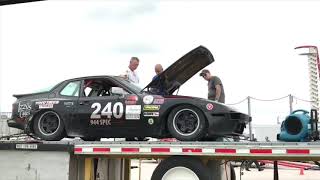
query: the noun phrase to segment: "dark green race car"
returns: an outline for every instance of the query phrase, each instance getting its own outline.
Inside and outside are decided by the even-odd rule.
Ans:
[[[12,117],[8,122],[8,126],[22,129],[33,134],[44,140],[59,140],[65,137],[79,137],[89,140],[114,137],[128,138],[139,137],[169,138],[173,137],[182,141],[192,141],[206,139],[213,139],[220,136],[238,136],[242,134],[246,125],[251,119],[248,115],[238,112],[224,104],[196,97],[173,95],[178,88],[199,71],[214,61],[212,54],[207,48],[200,46],[182,57],[169,67],[143,89],[138,87],[124,79],[116,76],[95,76],[70,79],[62,82],[47,91],[30,94],[14,95],[18,100],[13,104]]]

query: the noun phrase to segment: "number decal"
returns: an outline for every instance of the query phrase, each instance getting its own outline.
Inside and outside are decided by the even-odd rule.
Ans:
[[[118,119],[122,118],[124,109],[123,106],[124,105],[120,102],[116,102],[112,109],[112,103],[110,102],[108,102],[106,106],[105,106],[101,112],[101,116],[99,113],[101,109],[101,104],[99,103],[93,103],[91,107],[95,109],[91,115],[91,119],[100,119],[102,115],[103,116],[107,116],[107,118],[111,119],[112,115],[116,118]]]
[[[96,108],[92,114],[91,115],[91,119],[100,119],[101,117],[102,116],[98,114],[101,108],[101,104],[99,103],[93,103],[91,107],[92,108]]]
[[[122,117],[123,113],[123,104],[121,102],[117,102],[113,107],[113,113],[114,117],[119,119],[120,118]],[[119,111],[117,114],[118,106],[119,107]]]
[[[109,102],[104,108],[101,113],[102,116],[107,116],[107,118],[111,118],[112,114],[111,107],[111,102]]]

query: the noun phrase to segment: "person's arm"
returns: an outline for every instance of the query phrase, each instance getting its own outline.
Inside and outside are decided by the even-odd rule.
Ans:
[[[214,86],[216,90],[215,95],[216,93],[215,100],[218,101],[219,101],[221,95],[222,89],[222,83],[219,77],[215,76],[214,79]]]
[[[123,78],[125,78],[123,79],[129,80],[129,70],[127,70],[122,74],[119,76]]]
[[[217,85],[215,85],[216,93],[216,95],[215,100],[218,101],[219,101],[221,93],[221,85],[219,84]]]

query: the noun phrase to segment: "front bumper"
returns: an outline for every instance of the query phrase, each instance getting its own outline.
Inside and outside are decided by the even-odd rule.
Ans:
[[[228,113],[215,114],[211,113],[206,113],[206,116],[208,120],[208,126],[209,124],[208,130],[208,134],[209,136],[218,135],[239,135],[243,134],[244,129],[249,122],[251,121],[251,117],[245,114],[236,112],[232,112]]]

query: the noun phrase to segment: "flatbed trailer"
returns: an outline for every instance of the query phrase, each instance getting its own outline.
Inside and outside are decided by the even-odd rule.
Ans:
[[[277,160],[302,161],[320,161],[320,142],[301,142],[297,143],[281,142],[268,142],[264,143],[254,142],[153,142],[138,142],[117,141],[113,142],[107,141],[90,142],[78,140],[52,142],[54,141],[13,141],[0,141],[0,174],[0,179],[14,180],[27,179],[40,180],[49,179],[72,180],[130,180],[130,161],[133,159],[142,159],[146,158],[159,159],[163,159],[153,173],[152,180],[161,179],[178,179],[177,174],[185,176],[190,175],[190,179],[227,179],[224,172],[230,175],[232,169],[227,167],[225,162],[232,160],[242,161],[243,160],[271,160],[275,162],[274,179],[278,179]],[[209,176],[201,176],[204,174]]]

